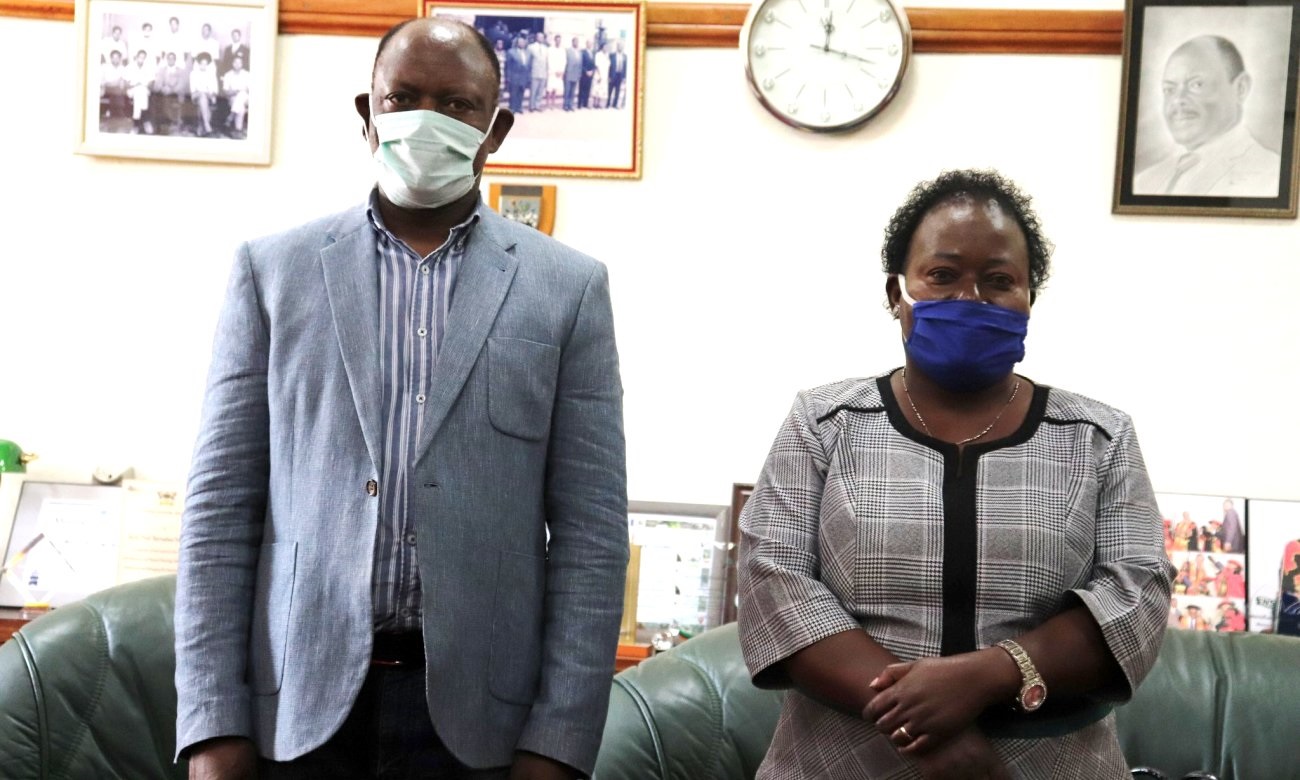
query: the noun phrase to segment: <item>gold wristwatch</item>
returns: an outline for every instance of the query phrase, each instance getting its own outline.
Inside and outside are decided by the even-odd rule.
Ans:
[[[1026,713],[1036,711],[1045,703],[1047,696],[1047,687],[1028,654],[1017,642],[1007,639],[997,643],[997,646],[1005,650],[1016,663],[1022,677],[1022,684],[1015,702],[1017,709]]]

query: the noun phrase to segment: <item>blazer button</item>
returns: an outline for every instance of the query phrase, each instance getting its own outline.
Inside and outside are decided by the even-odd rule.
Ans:
[[[365,489],[368,496],[373,497],[377,496],[378,492],[378,483],[374,480],[369,480],[366,484]]]

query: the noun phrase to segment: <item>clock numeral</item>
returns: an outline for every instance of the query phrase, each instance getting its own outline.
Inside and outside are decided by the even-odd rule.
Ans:
[[[794,103],[789,103],[787,106],[787,113],[791,115],[796,115],[799,110],[798,104]]]
[[[765,90],[769,90],[774,89],[775,83],[774,79],[770,78],[766,78],[763,82],[763,87]]]
[[[899,55],[900,51],[900,47],[896,44],[891,44],[888,48],[887,52],[891,56],[895,57]]]
[[[889,22],[892,18],[893,15],[891,9],[885,9],[880,12],[879,16],[880,22]]]
[[[767,50],[766,46],[762,43],[757,43],[759,44],[755,44],[754,49],[755,56],[761,57],[764,56]]]

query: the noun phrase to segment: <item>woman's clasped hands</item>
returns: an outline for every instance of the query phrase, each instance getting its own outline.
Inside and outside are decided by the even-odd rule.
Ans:
[[[993,653],[986,651],[939,658],[927,658],[887,666],[869,685],[877,693],[863,710],[862,717],[888,736],[901,754],[914,760],[926,778],[1009,778],[1006,768],[976,724],[976,719],[990,704],[1011,699],[1006,693],[1008,685],[1015,685],[1014,666],[996,658],[1002,651],[995,648]]]

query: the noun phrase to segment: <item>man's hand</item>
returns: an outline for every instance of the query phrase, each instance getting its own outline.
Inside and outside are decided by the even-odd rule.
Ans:
[[[958,733],[970,727],[985,708],[1003,698],[1009,703],[1019,684],[1019,673],[1014,663],[1000,648],[940,658],[925,658],[909,663],[891,664],[870,684],[878,693],[865,708],[862,718],[871,721],[897,745],[903,754],[915,756],[927,753]],[[902,726],[905,733],[896,732]]]
[[[190,751],[189,780],[257,780],[257,752],[251,740],[241,737],[220,737],[199,742]]]
[[[522,751],[517,751],[509,775],[509,780],[573,780],[580,777],[581,773],[565,764],[538,754]]]
[[[1010,780],[1010,775],[1004,763],[997,755],[990,743],[976,727],[971,727],[954,736],[938,748],[916,760],[924,780]]]

